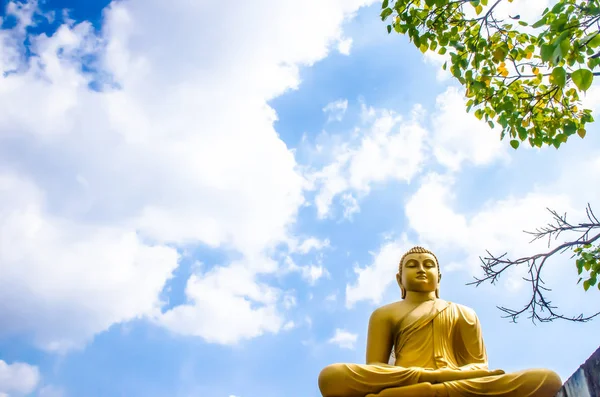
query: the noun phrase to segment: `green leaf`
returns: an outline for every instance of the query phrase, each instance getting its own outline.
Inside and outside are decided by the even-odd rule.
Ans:
[[[577,127],[575,123],[571,121],[569,121],[565,123],[564,130],[565,134],[569,135],[573,135],[576,132],[577,128]]]
[[[505,59],[507,54],[508,54],[508,47],[506,43],[502,43],[495,48],[492,54],[493,55],[493,59],[499,62],[504,60]]]
[[[551,79],[552,83],[562,88],[565,86],[566,82],[566,72],[564,68],[562,67],[555,67],[552,72],[551,77]]]
[[[571,40],[567,39],[565,39],[560,41],[554,50],[554,55],[553,53],[554,59],[557,63],[558,62],[568,54],[571,47]]]
[[[588,46],[592,48],[596,48],[596,47],[600,46],[600,34],[596,33],[592,39],[587,43]]]
[[[485,83],[478,81],[474,81],[471,86],[474,92],[476,92],[480,91],[480,90],[485,88]]]
[[[388,8],[389,2],[389,0],[383,0],[382,5],[382,9],[384,9]]]
[[[591,71],[586,69],[581,69],[574,71],[571,75],[572,80],[579,89],[583,91],[587,91],[592,84],[593,80],[593,75]]]
[[[543,44],[540,48],[540,52],[541,58],[543,62],[547,62],[551,60],[554,52],[555,51],[555,47],[549,44]]]
[[[381,13],[381,17],[382,21],[386,19],[388,17],[393,13],[393,10],[390,8],[385,8]]]
[[[590,286],[590,282],[589,280],[585,280],[583,283],[583,287],[586,292],[588,290]]]
[[[565,3],[563,1],[560,1],[552,8],[551,12],[557,14],[563,11],[564,7],[565,7]]]
[[[559,45],[558,48],[560,48],[560,56],[563,57],[567,55],[571,46],[570,40],[568,38],[563,40],[562,40]]]
[[[531,26],[534,28],[538,28],[546,24],[546,18],[544,17],[536,22]]]
[[[391,25],[387,25],[387,30],[388,34],[390,34],[392,29],[392,26]]]
[[[552,45],[554,50],[550,59],[550,63],[557,63],[561,61],[568,52],[570,48],[570,41],[568,37],[568,32],[563,32],[560,36],[556,38]]]
[[[460,67],[456,66],[452,66],[454,67],[451,67],[451,73],[452,73],[454,77],[459,78],[463,77],[462,76]]]
[[[513,149],[517,149],[518,148],[520,144],[518,140],[514,140],[514,139],[510,141],[510,144]]]

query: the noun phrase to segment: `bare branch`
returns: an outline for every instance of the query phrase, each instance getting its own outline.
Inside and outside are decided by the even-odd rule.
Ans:
[[[542,272],[546,262],[556,254],[571,250],[577,247],[587,246],[600,241],[600,223],[589,204],[586,208],[586,215],[589,222],[571,224],[567,219],[566,214],[561,215],[554,210],[548,209],[554,220],[545,226],[537,229],[533,232],[524,231],[533,236],[532,242],[544,238],[548,238],[548,248],[562,233],[577,233],[578,237],[569,240],[546,252],[512,260],[507,257],[507,252],[497,257],[486,250],[487,256],[480,257],[483,276],[468,284],[478,286],[485,282],[495,284],[503,273],[515,266],[526,265],[528,277],[522,278],[531,285],[531,296],[528,302],[521,309],[517,310],[504,307],[498,308],[516,323],[517,318],[523,314],[529,312],[529,318],[534,322],[547,322],[559,319],[578,322],[586,322],[598,316],[600,312],[586,316],[582,314],[575,316],[566,316],[558,312],[556,306],[545,296],[550,289],[546,287],[542,276]],[[599,231],[594,235],[592,231]]]

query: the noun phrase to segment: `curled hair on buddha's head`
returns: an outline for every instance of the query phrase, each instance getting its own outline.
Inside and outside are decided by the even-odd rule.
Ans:
[[[430,254],[435,260],[436,265],[438,270],[438,283],[441,279],[441,272],[439,262],[437,258],[434,253],[427,249],[420,246],[415,246],[406,252],[404,254],[401,258],[399,264],[398,276],[398,280],[401,280],[403,263],[405,259],[409,254],[422,253]],[[406,292],[402,286],[400,286],[402,293],[403,300],[406,296]],[[436,291],[436,297],[439,298],[439,287]]]

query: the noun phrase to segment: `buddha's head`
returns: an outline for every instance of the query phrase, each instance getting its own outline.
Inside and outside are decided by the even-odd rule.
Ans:
[[[399,264],[399,269],[396,278],[402,293],[402,297],[404,300],[407,291],[424,292],[434,292],[439,299],[439,283],[441,279],[441,274],[438,261],[435,255],[431,251],[419,246],[415,246],[406,252],[402,257]]]

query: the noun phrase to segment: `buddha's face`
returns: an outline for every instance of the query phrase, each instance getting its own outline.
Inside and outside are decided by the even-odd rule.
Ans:
[[[431,254],[425,253],[412,253],[406,256],[402,264],[402,273],[397,275],[397,281],[406,291],[425,292],[433,292],[438,288],[439,282],[439,275],[436,260]]]

